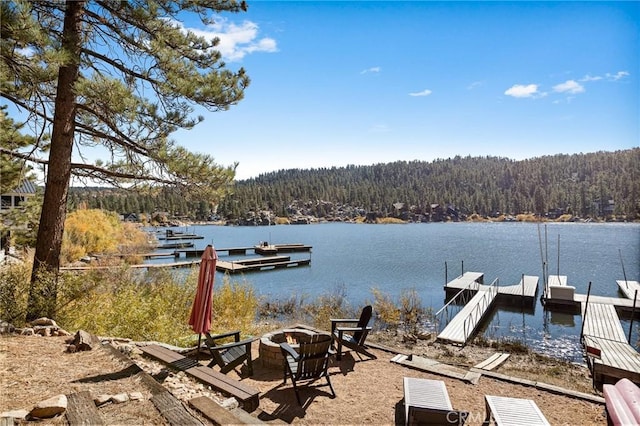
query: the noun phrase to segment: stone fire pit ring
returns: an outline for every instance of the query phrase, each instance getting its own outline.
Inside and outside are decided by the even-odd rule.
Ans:
[[[298,342],[306,342],[310,341],[311,337],[317,333],[311,330],[300,328],[288,328],[279,330],[265,334],[260,338],[259,355],[263,366],[273,368],[282,368],[284,359],[281,352],[280,343],[286,343],[288,337],[293,338],[294,342],[289,345],[296,350],[299,347]]]

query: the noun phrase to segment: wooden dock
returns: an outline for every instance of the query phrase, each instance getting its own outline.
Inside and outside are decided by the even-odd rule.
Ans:
[[[614,383],[621,378],[625,377],[636,383],[640,383],[640,355],[628,342],[618,316],[615,306],[611,304],[604,304],[594,303],[590,301],[588,305],[584,304],[582,309],[583,321],[583,334],[582,339],[595,387],[600,388],[605,383]]]
[[[517,284],[506,286],[497,286],[497,293],[501,295],[516,296],[534,299],[538,290],[539,277],[535,276],[523,275]],[[482,284],[483,273],[477,272],[465,272],[464,274],[456,278],[445,285],[445,290],[450,291],[458,291],[462,290],[469,291],[479,291],[489,289],[489,285]]]
[[[456,295],[438,312],[436,316],[457,298],[465,293],[474,295],[437,336],[437,340],[458,345],[465,345],[470,338],[475,334],[477,328],[486,316],[495,301],[500,298],[511,299],[516,298],[522,300],[523,304],[534,305],[539,281],[537,276],[522,275],[520,283],[507,286],[499,286],[496,279],[491,285],[483,285],[484,274],[479,272],[466,272],[445,284],[445,290],[449,293],[455,291]]]
[[[217,253],[226,253],[229,255],[245,255],[250,252],[263,255],[274,255],[280,253],[303,252],[311,252],[312,246],[296,243],[291,243],[289,244],[278,244],[263,246],[258,245],[254,246],[245,246],[225,248],[215,248]],[[174,253],[176,257],[181,257],[182,254],[186,257],[200,257],[204,251],[204,249],[192,249],[188,250],[176,250]]]
[[[465,345],[470,337],[474,334],[478,325],[486,315],[495,300],[497,293],[497,286],[492,286],[489,288],[479,290],[463,308],[447,325],[437,337],[437,340],[457,345]]]
[[[635,290],[640,287],[636,281],[617,281],[618,286],[626,298],[579,294],[575,292],[575,287],[568,285],[567,276],[555,275],[549,275],[548,284],[543,300],[545,309],[551,310],[568,311],[581,314],[583,324],[581,338],[595,387],[601,388],[604,383],[614,383],[625,376],[636,383],[640,383],[640,354],[629,344],[619,318],[619,313],[629,313],[633,316],[637,316],[640,310],[638,300],[634,300]]]
[[[231,274],[271,269],[275,269],[302,266],[305,266],[310,264],[311,259],[305,259],[291,260],[289,256],[273,256],[269,257],[265,257],[233,261],[224,261],[218,260],[216,264],[216,270]]]
[[[479,272],[466,272],[449,282],[445,284],[445,290],[478,290],[484,279],[484,274]]]
[[[620,289],[626,297],[616,297],[580,294],[575,292],[575,287],[567,284],[567,276],[550,275],[548,279],[547,291],[543,297],[543,301],[545,308],[550,309],[556,308],[578,314],[582,312],[583,306],[588,301],[589,303],[611,305],[615,307],[619,312],[623,312],[635,315],[640,315],[640,292],[637,300],[634,305],[633,299],[636,286],[640,290],[640,284],[636,281],[630,281],[618,280],[617,282]]]
[[[640,282],[636,281],[626,280],[617,280],[616,282],[620,290],[625,296],[627,298],[633,300],[635,296],[638,301],[640,299]],[[635,295],[637,294],[637,298]]]

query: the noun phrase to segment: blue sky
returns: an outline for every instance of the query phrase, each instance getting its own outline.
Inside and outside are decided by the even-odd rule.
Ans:
[[[640,145],[640,2],[516,2],[342,1],[249,1],[248,13],[221,15],[216,27],[200,29],[218,34],[228,67],[244,67],[252,80],[243,100],[228,111],[205,114],[206,120],[191,131],[177,133],[174,140],[194,151],[210,153],[221,164],[239,163],[237,179],[244,179],[278,169],[327,167],[411,160],[490,155],[521,159],[546,155],[628,149]]]
[[[220,49],[229,69],[244,67],[252,81],[242,101],[226,112],[195,111],[206,119],[192,130],[174,133],[173,139],[190,150],[212,155],[220,165],[238,164],[236,179],[246,179],[272,170],[377,164],[402,160],[431,160],[461,156],[500,156],[518,160],[547,155],[621,150],[640,146],[640,2],[581,2],[281,1],[249,0],[247,13],[219,15],[215,25],[204,28],[200,22],[185,20],[182,25],[203,35],[221,38]]]

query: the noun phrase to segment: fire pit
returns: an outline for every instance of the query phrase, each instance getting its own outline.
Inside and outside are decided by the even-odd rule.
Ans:
[[[274,368],[282,368],[283,364],[283,358],[280,347],[280,343],[288,343],[292,348],[297,349],[299,342],[309,342],[312,335],[317,334],[313,331],[299,328],[293,328],[291,329],[284,329],[265,334],[260,338],[259,352],[259,356],[262,361],[263,366]]]

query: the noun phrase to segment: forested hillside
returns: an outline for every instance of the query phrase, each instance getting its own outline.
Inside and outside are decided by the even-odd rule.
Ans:
[[[225,198],[218,206],[217,214],[226,219],[237,219],[267,211],[282,217],[306,215],[322,218],[346,219],[365,214],[377,217],[398,217],[411,220],[439,220],[446,216],[466,216],[475,213],[481,216],[510,215],[529,213],[558,215],[565,213],[580,217],[612,217],[634,220],[640,218],[640,148],[621,151],[549,156],[519,161],[495,157],[458,157],[430,162],[416,161],[403,161],[367,166],[353,166],[306,170],[294,169],[268,173],[252,179],[237,182],[234,194]],[[166,192],[154,196],[116,191],[75,191],[70,196],[71,209],[82,204],[122,212],[146,213],[165,211],[177,216],[185,216],[195,219],[205,219],[211,214],[207,201],[187,202],[177,195]]]

